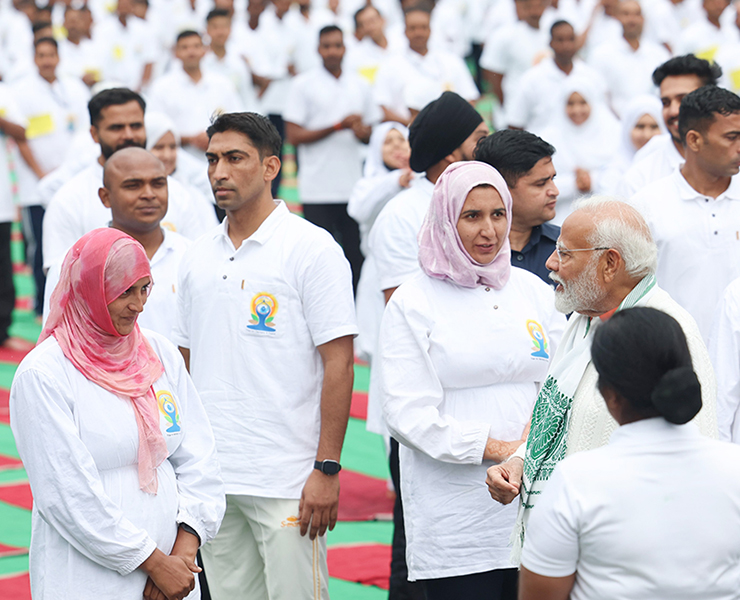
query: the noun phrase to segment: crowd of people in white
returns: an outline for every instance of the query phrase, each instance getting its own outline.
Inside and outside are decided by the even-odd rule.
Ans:
[[[143,245],[155,284],[140,323],[180,346],[214,429],[227,496],[226,523],[237,532],[236,510],[251,525],[270,510],[284,527],[283,505],[246,505],[244,498],[303,499],[320,464],[338,462],[346,424],[324,431],[329,408],[345,393],[347,348],[372,366],[367,428],[390,437],[391,470],[398,495],[390,598],[447,598],[495,587],[499,598],[513,598],[520,545],[534,504],[560,458],[605,444],[616,425],[665,414],[604,407],[588,349],[595,333],[615,310],[645,305],[671,314],[683,329],[705,403],[694,421],[705,436],[740,442],[740,0],[701,0],[117,0],[58,0],[42,6],[32,0],[0,0],[0,344],[16,347],[8,332],[15,298],[10,255],[11,223],[20,218],[37,289],[37,315],[56,314],[57,281],[69,283],[70,251],[89,232],[112,225]],[[295,146],[298,196],[306,220],[328,231],[343,250],[346,263],[329,237],[292,219],[279,198],[283,144]],[[255,575],[232,581],[225,553],[244,558],[221,533],[203,552],[219,597],[230,597]],[[526,598],[596,598],[583,578],[549,587],[536,579],[523,580]],[[282,560],[265,551],[263,588],[298,598],[305,590],[276,579]],[[571,566],[554,566],[524,543],[525,572],[561,580]],[[281,397],[268,418],[237,407],[241,388],[251,398]],[[260,199],[260,210],[244,221],[232,193],[245,189]],[[286,479],[276,483],[256,467],[244,470],[239,458],[251,452],[254,465],[278,464]],[[258,443],[255,449],[233,429],[238,417]],[[235,351],[228,357],[214,350],[220,340]],[[521,492],[521,510],[503,506]],[[286,447],[293,443],[300,459],[292,464]],[[233,173],[259,162],[241,181]],[[295,438],[299,420],[314,422]],[[312,585],[316,594],[326,595],[326,582]],[[286,365],[296,347],[302,361]],[[334,512],[310,537],[337,519]],[[294,556],[276,541],[277,555]],[[291,427],[275,424],[289,412]],[[495,579],[468,579],[491,571]],[[298,377],[306,393],[288,382]]]

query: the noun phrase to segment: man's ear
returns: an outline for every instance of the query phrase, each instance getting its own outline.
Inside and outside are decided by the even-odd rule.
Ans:
[[[277,176],[280,170],[281,166],[281,162],[278,156],[274,155],[264,157],[263,162],[264,167],[265,165],[265,172],[264,176],[266,181],[273,181]]]
[[[694,153],[698,153],[701,149],[704,143],[703,135],[699,132],[694,130],[687,131],[686,137],[685,146],[690,149]]]
[[[106,208],[110,208],[110,200],[109,202],[110,192],[105,187],[101,187],[98,191],[98,195],[102,203]]]
[[[603,268],[602,272],[605,283],[611,283],[617,276],[624,262],[621,256],[617,250],[611,248],[605,251],[604,258]]]

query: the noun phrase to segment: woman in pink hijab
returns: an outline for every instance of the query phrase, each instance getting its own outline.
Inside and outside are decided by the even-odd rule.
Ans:
[[[149,262],[140,243],[116,229],[97,229],[83,236],[66,254],[60,280],[51,299],[52,310],[37,346],[20,364],[11,389],[11,426],[29,479],[34,499],[30,556],[31,589],[34,599],[60,598],[133,600],[186,597],[197,585],[195,557],[199,545],[216,535],[226,505],[212,431],[199,398],[176,348],[161,335],[139,329],[137,321],[152,285]]]
[[[409,579],[423,581],[428,600],[463,598],[470,599],[516,599],[516,565],[510,561],[509,538],[516,519],[516,507],[491,502],[485,483],[487,467],[507,459],[523,441],[540,383],[544,381],[548,366],[565,324],[565,318],[555,310],[552,289],[532,273],[511,266],[509,235],[512,198],[502,176],[493,168],[480,162],[460,162],[450,165],[436,182],[428,213],[418,237],[421,272],[396,290],[387,306],[382,320],[378,361],[386,421],[392,436],[400,442],[401,488],[406,532]]]

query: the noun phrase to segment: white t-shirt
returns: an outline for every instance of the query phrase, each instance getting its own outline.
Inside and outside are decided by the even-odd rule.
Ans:
[[[13,140],[4,133],[0,133],[0,224],[15,221],[17,214],[17,210],[14,204],[13,189],[11,178],[11,165],[17,165],[21,159]],[[7,85],[0,82],[0,116],[12,123],[25,127],[27,123]]]
[[[740,419],[738,413],[740,409],[740,279],[736,279],[726,289],[717,307],[709,339],[709,351],[717,379],[717,416],[720,440],[740,443]]]
[[[386,30],[387,48],[379,47],[371,38],[367,37],[355,44],[346,54],[342,65],[349,71],[354,72],[366,80],[369,85],[374,85],[379,69],[383,62],[395,54],[404,50],[408,45],[406,38],[394,35]]]
[[[533,274],[512,267],[509,281],[501,291],[482,285],[470,290],[420,273],[399,287],[388,303],[382,321],[378,353],[372,366],[378,368],[384,415],[390,431],[400,444],[401,480],[410,580],[457,576],[516,566],[510,560],[509,540],[518,510],[514,503],[507,506],[492,502],[485,485],[486,469],[494,463],[482,459],[488,438],[511,441],[520,439],[530,419],[539,384],[544,381],[551,358],[565,327],[565,317],[554,309],[553,290]],[[532,336],[534,327],[545,340],[544,352]]]
[[[75,133],[89,130],[89,116],[87,108],[89,93],[86,87],[79,79],[69,78],[59,78],[51,84],[34,72],[13,85],[11,89],[19,108],[27,122],[26,135],[28,145],[41,169],[47,173],[60,166],[64,160]],[[18,165],[19,190],[21,204],[27,206],[41,203],[41,199],[36,192],[38,178],[22,160]]]
[[[381,290],[396,288],[421,270],[418,264],[418,247],[417,236],[429,207],[434,186],[425,176],[413,180],[410,188],[401,192],[386,204],[376,219],[369,236],[370,251],[375,258]]]
[[[84,234],[96,228],[108,226],[111,218],[110,209],[104,206],[98,195],[98,190],[102,187],[103,167],[96,161],[64,184],[54,196],[45,213],[43,239],[44,267],[48,269],[54,262],[61,261],[70,247]],[[190,239],[194,239],[210,229],[217,221],[214,211],[206,202],[196,202],[182,185],[171,177],[168,177],[168,210],[162,223],[162,227],[175,231]]]
[[[329,233],[294,215],[280,202],[255,233],[235,249],[228,235],[228,219],[192,244],[180,265],[177,320],[173,338],[181,346],[190,349],[190,370],[214,429],[227,494],[297,499],[314,465],[321,425],[320,406],[323,366],[317,347],[338,338],[356,334],[350,267],[342,252]]]
[[[407,48],[405,51],[389,58],[379,68],[374,88],[375,99],[377,103],[405,117],[410,117],[408,97],[420,89],[426,90],[431,95],[430,102],[445,91],[454,91],[468,101],[478,100],[479,93],[465,62],[455,54],[430,50],[423,56]]]
[[[145,65],[154,63],[158,57],[158,45],[156,41],[156,30],[145,21],[134,16],[129,16],[125,27],[121,24],[118,15],[114,14],[96,24],[93,33],[93,41],[96,45],[101,59],[102,76],[105,81],[117,82],[126,87],[136,90],[140,88]]]
[[[655,135],[647,144],[636,153],[633,159],[632,166],[628,169],[619,185],[619,195],[625,198],[630,198],[651,183],[669,175],[682,165],[685,160],[677,150],[670,134]]]
[[[144,309],[138,318],[139,325],[170,339],[175,324],[176,304],[176,288],[179,265],[181,260],[190,244],[190,240],[172,231],[163,228],[164,240],[150,261],[151,274],[154,283]],[[62,262],[57,261],[47,271],[44,295],[43,323],[47,320],[50,310],[51,296],[59,280]]]
[[[740,448],[701,436],[693,425],[675,426],[659,417],[623,425],[615,431],[608,446],[566,458],[556,468],[529,521],[521,565],[534,573],[547,577],[564,577],[576,572],[575,584],[570,596],[574,600],[594,600],[606,598],[651,598],[729,600],[737,598],[740,571]],[[687,485],[687,473],[701,473],[701,485]]]
[[[740,275],[740,177],[733,177],[728,189],[715,199],[700,194],[690,186],[678,168],[673,174],[650,184],[632,197],[631,202],[645,217],[658,248],[657,283],[694,317],[705,340],[709,335],[716,308],[727,285]]]
[[[90,39],[82,39],[79,44],[75,44],[64,38],[56,41],[58,41],[58,49],[60,61],[57,71],[57,75],[61,77],[74,77],[80,79],[87,73],[92,73],[101,76],[101,58],[98,53],[96,44]]]
[[[505,100],[512,97],[524,72],[535,65],[544,58],[550,56],[549,43],[549,31],[543,28],[535,29],[523,21],[517,21],[498,29],[486,40],[480,60],[481,68],[504,75],[502,83]]]
[[[676,45],[676,55],[693,54],[698,57],[712,62],[718,50],[728,39],[725,32],[711,24],[705,15],[685,29],[681,34]]]
[[[554,114],[558,109],[557,102],[562,94],[561,89],[571,78],[586,79],[606,91],[606,85],[601,74],[580,59],[574,59],[571,73],[567,74],[557,67],[553,58],[547,57],[524,73],[521,78],[517,89],[507,103],[506,116],[508,125],[524,129],[533,132],[540,132],[552,123]]]
[[[619,38],[599,45],[589,57],[589,64],[604,77],[607,83],[608,92],[612,108],[618,115],[622,114],[630,101],[638,95],[654,93],[655,88],[652,79],[652,74],[655,69],[670,58],[670,53],[664,47],[645,39],[641,41],[637,50],[633,50],[624,38]]]
[[[152,386],[160,402],[167,397],[177,406],[175,420],[160,408],[159,426],[168,448],[168,458],[157,468],[158,490],[156,496],[140,490],[138,474],[138,430],[131,400],[114,395],[88,379],[66,358],[53,335],[40,344],[22,361],[15,376],[10,397],[11,425],[20,455],[26,468],[34,498],[30,558],[31,587],[34,598],[76,598],[90,600],[114,596],[122,600],[140,600],[148,575],[136,568],[157,548],[169,555],[180,523],[191,525],[204,543],[216,535],[225,509],[225,500],[213,435],[199,397],[176,348],[158,333],[143,332],[162,362],[164,373]]]
[[[335,77],[324,68],[320,67],[293,78],[283,115],[284,121],[293,123],[310,130],[317,130],[332,126],[351,114],[360,114],[367,125],[379,122],[382,116],[380,109],[373,101],[369,85],[355,73],[343,70],[339,78]],[[300,200],[305,203],[347,203],[354,185],[362,175],[361,143],[348,128],[333,133],[317,142],[298,145],[298,155],[300,167],[298,186]]]
[[[252,80],[252,74],[247,63],[241,55],[227,51],[224,57],[220,58],[213,52],[208,53],[200,63],[205,71],[214,73],[227,78],[231,81],[236,91],[241,104],[241,110],[245,111],[254,112],[259,110],[259,101]]]
[[[202,69],[202,79],[196,84],[178,65],[170,72],[152,82],[147,97],[149,109],[165,113],[172,119],[180,135],[192,136],[205,131],[210,124],[212,116],[216,114],[241,111],[243,106],[233,83],[225,76]],[[205,155],[203,151],[188,146],[184,148],[205,162]]]

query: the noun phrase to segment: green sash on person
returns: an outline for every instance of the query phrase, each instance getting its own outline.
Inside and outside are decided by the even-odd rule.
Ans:
[[[535,403],[526,450],[521,490],[521,502],[516,526],[512,535],[513,549],[512,556],[518,561],[523,543],[528,516],[556,466],[566,456],[569,419],[574,396],[591,358],[590,351],[593,334],[602,320],[576,314],[571,320],[554,356],[545,382]],[[617,310],[621,310],[639,305],[656,285],[654,273],[642,279],[620,304]]]

